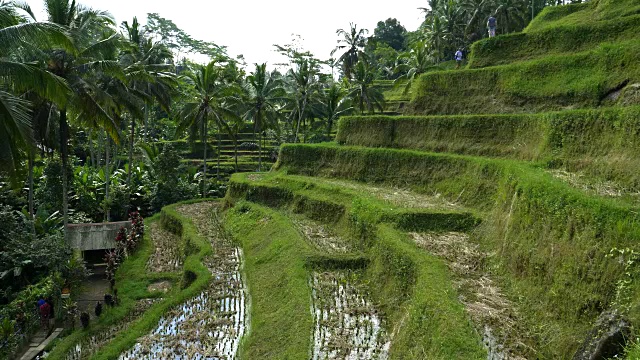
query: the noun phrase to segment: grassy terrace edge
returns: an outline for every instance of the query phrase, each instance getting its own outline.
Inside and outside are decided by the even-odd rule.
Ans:
[[[321,176],[397,186],[410,187],[418,191],[437,191],[448,197],[485,213],[485,219],[474,233],[474,239],[489,253],[494,253],[491,264],[493,272],[500,277],[506,291],[513,299],[517,299],[523,313],[524,327],[530,329],[543,355],[552,358],[570,358],[591,327],[591,321],[616,302],[616,284],[623,274],[623,265],[606,256],[612,248],[633,247],[640,239],[640,216],[634,207],[612,200],[595,198],[570,187],[538,169],[515,161],[488,159],[467,156],[428,153],[406,150],[341,147],[329,144],[305,145],[283,145],[277,168],[290,174]],[[633,324],[640,324],[640,308],[633,304],[627,313]],[[634,283],[628,291],[638,295],[638,285]],[[550,333],[543,329],[554,329]]]
[[[340,120],[336,141],[342,145],[408,149],[507,158],[529,161],[535,161],[552,168],[562,168],[574,172],[583,172],[593,177],[614,181],[631,189],[640,189],[640,175],[634,170],[640,168],[640,107],[632,107],[580,110],[534,114],[455,115],[447,116],[405,116],[401,117],[375,116],[344,117]]]
[[[481,68],[489,66],[502,65],[508,63],[564,53],[573,53],[590,49],[604,42],[619,42],[636,38],[640,27],[640,13],[623,17],[600,21],[572,24],[561,24],[542,28],[536,31],[535,27],[528,31],[503,35],[492,38],[486,38],[472,44],[469,59],[468,68]],[[592,12],[588,16],[595,16]]]
[[[635,96],[630,100],[623,94],[616,101],[608,100],[607,96],[626,85],[640,82],[640,66],[636,60],[637,54],[640,50],[640,43],[633,41],[615,43],[604,43],[591,51],[566,55],[551,55],[541,59],[477,69],[435,72],[422,75],[413,87],[414,96],[407,109],[407,114],[468,114],[519,113],[595,107],[620,103],[637,104]]]
[[[144,240],[136,253],[125,260],[116,273],[116,285],[119,290],[121,304],[113,308],[105,308],[104,314],[86,330],[79,330],[64,339],[53,349],[48,358],[53,359],[64,359],[73,346],[84,338],[91,336],[109,328],[125,318],[129,312],[133,310],[136,300],[162,295],[157,293],[153,294],[147,291],[147,286],[152,282],[164,279],[172,279],[173,289],[168,293],[163,295],[165,299],[155,304],[97,353],[90,358],[95,359],[116,360],[120,354],[135,345],[137,339],[151,331],[166,312],[176,306],[195,296],[206,287],[211,276],[210,272],[202,263],[204,257],[211,253],[212,249],[208,241],[199,236],[193,223],[179,214],[176,210],[177,206],[213,200],[207,199],[182,202],[164,207],[161,212],[146,220],[145,225],[160,221],[162,227],[180,237],[183,245],[189,242],[191,249],[190,254],[184,259],[183,271],[193,271],[197,277],[186,289],[180,289],[181,274],[167,273],[152,274],[146,271],[146,264],[152,252],[152,245],[150,237],[150,231],[145,231]]]

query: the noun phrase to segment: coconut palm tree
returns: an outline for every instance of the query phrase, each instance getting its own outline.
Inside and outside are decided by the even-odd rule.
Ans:
[[[179,132],[195,124],[201,129],[202,142],[204,146],[203,159],[204,170],[203,174],[204,184],[203,197],[207,197],[207,181],[206,179],[207,171],[208,123],[213,120],[217,128],[218,136],[218,150],[217,179],[220,180],[220,135],[223,129],[226,125],[224,118],[232,118],[236,117],[231,105],[239,88],[225,83],[222,70],[218,65],[216,61],[211,61],[207,66],[197,65],[193,71],[186,74],[186,79],[193,87],[195,91],[195,96],[184,104],[179,116],[181,120],[181,126]]]
[[[263,131],[267,123],[274,120],[277,115],[277,102],[284,94],[284,89],[280,80],[275,72],[268,73],[266,69],[266,63],[261,64],[256,64],[256,69],[247,78],[247,84],[249,96],[246,104],[251,107],[245,114],[245,118],[253,120],[253,135],[255,141],[256,133],[260,133],[259,150],[259,166],[258,170],[262,172],[262,145]]]
[[[428,68],[434,64],[434,59],[430,56],[424,41],[418,41],[412,45],[409,51],[403,53],[398,56],[396,71],[403,74],[394,81],[394,86],[399,86],[404,83],[403,94],[407,94],[413,83],[422,73],[426,72]]]
[[[135,16],[130,26],[125,20],[122,25],[126,38],[120,59],[120,63],[128,80],[127,86],[143,100],[143,116],[139,117],[135,116],[130,116],[129,159],[129,163],[127,179],[127,186],[130,187],[135,137],[135,126],[137,121],[141,121],[147,126],[150,103],[157,101],[165,112],[170,112],[170,107],[172,91],[177,84],[172,70],[173,66],[168,63],[172,58],[172,53],[163,43],[155,42],[146,37]]]
[[[332,83],[330,87],[326,89],[322,92],[322,97],[320,103],[320,114],[327,120],[327,138],[330,138],[333,125],[341,116],[349,114],[354,109],[350,104],[347,91],[337,83]]]
[[[350,30],[338,29],[335,33],[343,38],[338,40],[338,44],[334,50],[332,49],[331,56],[340,51],[343,53],[336,59],[336,64],[341,64],[346,78],[350,79],[354,68],[361,58],[365,57],[364,48],[366,44],[366,35],[368,34],[368,30],[364,29],[358,29],[356,24],[350,23]]]
[[[92,76],[97,72],[103,75],[122,76],[122,70],[116,60],[105,60],[103,55],[111,52],[118,44],[118,38],[113,30],[114,20],[108,13],[85,8],[76,4],[75,0],[45,0],[45,8],[49,22],[56,24],[64,28],[71,38],[76,48],[74,53],[61,48],[51,52],[48,62],[48,70],[57,76],[66,80],[71,90],[67,104],[58,107],[60,151],[64,170],[68,165],[69,120],[82,119],[89,122],[94,127],[104,129],[117,143],[119,142],[118,125],[111,115],[106,111],[97,99],[102,93]],[[63,172],[63,210],[64,224],[68,224],[68,181],[66,172]]]
[[[31,149],[34,141],[31,128],[32,104],[24,97],[28,92],[62,105],[66,103],[66,95],[68,88],[64,80],[43,70],[38,63],[25,58],[24,54],[32,49],[44,49],[56,46],[64,48],[68,50],[74,47],[62,28],[54,24],[42,23],[31,21],[25,16],[19,15],[19,8],[12,2],[0,1],[0,125],[0,165],[7,173],[11,174],[21,167],[21,151]]]
[[[374,113],[377,108],[381,113],[384,108],[384,97],[381,91],[373,85],[375,78],[375,72],[365,59],[357,63],[354,72],[354,78],[351,84],[352,89],[350,94],[355,105],[356,103],[361,114],[367,111],[370,113]]]
[[[319,89],[320,84],[317,77],[319,70],[318,64],[315,60],[306,58],[300,58],[295,60],[295,68],[289,70],[286,77],[290,86],[290,92],[289,92],[291,103],[294,107],[290,113],[297,118],[295,129],[294,143],[298,141],[299,132],[301,123],[308,112],[309,102],[312,97]]]

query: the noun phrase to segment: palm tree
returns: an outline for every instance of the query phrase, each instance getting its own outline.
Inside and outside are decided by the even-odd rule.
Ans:
[[[82,118],[89,121],[93,126],[105,129],[117,144],[119,140],[118,125],[114,120],[104,109],[96,98],[101,92],[97,85],[89,75],[97,71],[107,75],[121,75],[121,69],[117,61],[102,59],[104,53],[117,46],[117,37],[113,34],[107,37],[104,36],[115,23],[109,14],[81,7],[73,0],[45,0],[45,6],[49,21],[64,28],[71,38],[76,48],[76,52],[70,52],[65,49],[57,49],[52,52],[48,64],[48,70],[57,76],[66,80],[71,89],[68,103],[58,107],[60,150],[63,168],[68,168],[69,115],[73,118]],[[63,171],[63,210],[64,224],[68,224],[68,181],[66,171]]]
[[[72,44],[62,28],[54,24],[29,22],[26,17],[20,16],[16,4],[11,2],[0,1],[0,125],[0,166],[6,172],[11,174],[21,167],[21,150],[31,151],[34,140],[31,123],[32,105],[23,95],[30,92],[61,105],[65,105],[68,88],[64,80],[42,70],[38,63],[26,61],[20,52],[24,53],[26,49],[44,49],[54,46],[72,49]]]
[[[238,89],[225,83],[222,72],[220,67],[216,66],[216,61],[212,61],[206,66],[196,65],[195,71],[187,73],[186,78],[193,86],[196,94],[191,100],[184,104],[183,108],[179,115],[182,121],[180,132],[194,124],[201,128],[202,142],[204,146],[203,162],[204,168],[204,184],[203,197],[207,196],[207,182],[206,178],[207,172],[207,145],[208,125],[209,121],[213,120],[217,126],[218,134],[218,156],[217,177],[220,181],[220,136],[223,127],[227,126],[223,119],[226,117],[232,118],[236,116],[231,108],[230,103]]]
[[[528,1],[520,0],[497,0],[497,7],[495,11],[495,15],[498,21],[498,25],[501,29],[501,33],[506,34],[515,31],[521,31],[526,25],[529,18]]]
[[[349,100],[347,91],[336,83],[332,83],[330,87],[323,92],[323,96],[321,102],[321,108],[320,112],[327,121],[327,138],[330,138],[333,125],[340,117],[351,112],[353,108],[349,103]]]
[[[338,40],[338,44],[334,50],[332,50],[331,55],[332,56],[339,51],[343,51],[342,55],[338,57],[335,63],[341,63],[346,78],[350,79],[352,74],[353,69],[359,60],[365,56],[364,51],[363,50],[366,44],[366,35],[368,34],[368,30],[364,29],[357,29],[357,24],[350,23],[350,31],[348,32],[343,29],[339,29],[335,32],[338,36],[342,36],[342,38]]]
[[[276,102],[280,99],[284,92],[281,82],[277,77],[275,72],[268,73],[266,69],[266,63],[260,64],[256,64],[256,69],[247,77],[247,81],[249,96],[247,103],[250,107],[244,117],[253,120],[253,135],[255,141],[256,133],[260,133],[259,150],[259,166],[258,170],[262,172],[262,145],[263,131],[267,122],[274,119],[277,114],[277,106]]]
[[[429,54],[425,42],[421,41],[418,41],[412,45],[410,50],[399,55],[397,63],[396,71],[403,74],[394,81],[394,86],[399,86],[400,84],[404,84],[403,94],[407,94],[412,85],[414,80],[418,78],[422,73],[426,72],[429,67],[433,66],[434,60]]]
[[[125,20],[122,25],[128,41],[120,58],[120,62],[124,69],[125,74],[128,80],[128,87],[143,100],[143,116],[131,116],[130,123],[129,154],[129,162],[127,180],[127,186],[130,187],[135,137],[135,129],[136,121],[142,121],[146,127],[148,120],[150,102],[157,101],[165,111],[169,112],[172,90],[176,84],[174,75],[171,71],[171,66],[167,62],[173,58],[170,51],[163,43],[154,43],[151,38],[146,38],[135,16],[130,26]]]
[[[287,73],[287,78],[291,87],[291,98],[294,108],[290,114],[296,115],[297,119],[295,129],[294,143],[298,141],[299,132],[301,124],[307,112],[310,99],[319,88],[317,76],[319,69],[317,63],[312,59],[305,58],[295,59],[296,67]]]
[[[351,96],[355,104],[357,104],[361,114],[367,111],[370,113],[374,113],[377,108],[381,113],[384,108],[384,97],[381,91],[373,85],[375,78],[375,72],[367,62],[364,60],[358,62],[354,70],[354,79],[351,84],[352,85]]]

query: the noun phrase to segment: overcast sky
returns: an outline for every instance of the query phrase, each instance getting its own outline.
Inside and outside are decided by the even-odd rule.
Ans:
[[[410,31],[416,30],[423,19],[422,12],[417,8],[427,6],[427,0],[399,0],[395,1],[369,0],[323,0],[319,1],[289,0],[201,0],[155,1],[125,0],[100,1],[96,0],[78,0],[79,3],[96,9],[109,11],[116,19],[119,24],[136,16],[142,24],[146,23],[147,13],[157,13],[161,16],[170,19],[194,38],[214,42],[228,47],[229,56],[243,54],[248,64],[267,62],[272,65],[283,60],[274,50],[273,44],[285,45],[291,42],[293,33],[302,36],[304,49],[312,52],[317,58],[328,59],[331,51],[336,45],[337,38],[335,31],[340,28],[348,29],[351,21],[361,27],[369,29],[372,34],[377,22],[389,18],[396,18]],[[37,14],[42,12],[43,0],[27,0]],[[37,15],[39,20],[45,20],[43,15]]]

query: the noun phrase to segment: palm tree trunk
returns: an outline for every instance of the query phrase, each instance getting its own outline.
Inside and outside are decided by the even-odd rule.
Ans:
[[[298,141],[298,137],[300,126],[301,121],[306,107],[306,95],[303,99],[302,107],[300,112],[298,115],[298,119],[295,137],[294,139],[294,143],[297,143]]]
[[[258,122],[261,118],[261,112],[262,111],[258,110],[257,117],[258,121],[254,121],[254,143],[255,141],[255,134],[256,130],[260,132],[260,139],[262,136],[262,134],[258,126]],[[258,143],[259,149],[259,166],[258,171],[261,172],[262,170],[262,148],[260,140]]]
[[[59,119],[60,141],[60,145],[62,165],[62,180],[63,200],[62,198],[63,206],[63,217],[64,231],[66,235],[66,229],[68,222],[68,180],[67,176],[68,158],[68,150],[67,146],[68,138],[68,133],[67,114],[66,109],[62,109],[64,110],[60,110]]]
[[[134,139],[135,135],[135,120],[132,116],[131,121],[131,129],[129,147],[128,169],[127,182],[127,187],[130,194],[131,183],[131,179],[133,160]]]
[[[110,209],[109,198],[110,176],[110,140],[109,135],[105,133],[106,138],[107,138],[105,162],[105,211],[106,221],[109,222],[110,220]]]
[[[208,148],[207,139],[207,122],[206,119],[203,125],[203,147],[204,145],[203,156],[204,169],[203,176],[203,191],[202,196],[204,199],[207,195],[207,146]]]
[[[144,126],[144,133],[143,138],[145,142],[147,141],[148,131],[149,113],[148,106],[148,105],[145,101],[144,108],[144,120],[143,118]]]
[[[218,142],[217,147],[217,176],[216,178],[219,183],[220,179],[220,162],[221,142],[221,131],[220,126],[218,123],[218,127],[217,142]]]
[[[34,183],[33,179],[34,163],[34,152],[30,148],[29,152],[28,163],[28,172],[29,170],[28,179],[28,201],[29,213],[31,220],[31,228],[33,234],[35,235],[35,221],[34,198]]]
[[[238,160],[237,143],[237,136],[233,136],[234,144],[234,149],[235,167],[235,172],[238,172]]]
[[[92,167],[95,167],[95,156],[94,151],[93,136],[93,132],[90,128],[88,135],[88,137],[90,156],[90,163]]]
[[[259,153],[259,171],[262,171],[262,144],[263,134],[264,133],[260,132]]]

